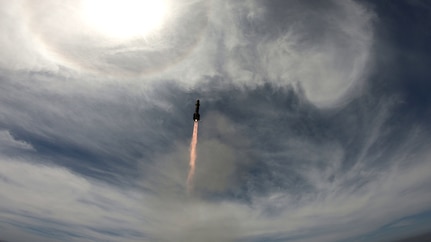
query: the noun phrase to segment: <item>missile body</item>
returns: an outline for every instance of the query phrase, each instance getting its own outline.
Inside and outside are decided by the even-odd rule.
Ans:
[[[195,113],[193,115],[193,119],[194,121],[198,121],[200,120],[199,107],[200,106],[199,99],[196,101],[195,108]]]

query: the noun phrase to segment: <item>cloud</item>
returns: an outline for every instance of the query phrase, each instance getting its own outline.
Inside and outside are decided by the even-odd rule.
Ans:
[[[198,166],[203,175],[206,169],[214,169],[214,174],[202,176],[205,180],[212,180],[211,175],[219,178],[217,185],[239,187],[245,188],[242,183],[262,183],[264,193],[255,188],[247,190],[250,200],[246,200],[234,193],[227,193],[218,194],[218,190],[209,185],[210,194],[201,195],[204,204],[219,204],[224,207],[218,211],[211,206],[205,208],[206,221],[212,220],[212,216],[234,213],[236,217],[228,219],[239,221],[237,236],[248,241],[264,241],[293,239],[297,241],[330,241],[346,239],[366,233],[409,214],[419,213],[427,210],[431,194],[425,190],[430,181],[425,172],[430,168],[429,153],[424,150],[427,138],[423,136],[417,136],[420,132],[413,132],[400,144],[395,145],[396,151],[391,150],[387,156],[388,148],[379,146],[388,131],[387,121],[391,116],[381,110],[391,111],[390,105],[384,104],[379,107],[381,115],[368,116],[368,110],[363,115],[364,129],[372,132],[360,137],[363,152],[357,152],[355,156],[350,156],[350,146],[334,141],[317,142],[306,136],[299,138],[293,135],[281,146],[284,153],[267,152],[263,155],[254,159],[265,158],[266,167],[259,167],[259,172],[270,172],[269,176],[259,176],[248,170],[244,172],[248,175],[238,182],[224,178],[224,172],[230,173],[236,165],[241,169],[256,165],[256,160],[243,166],[239,165],[240,158],[229,159],[230,150],[218,151],[217,143],[211,143],[215,148],[211,151],[201,147],[202,154],[209,157],[198,157]],[[179,217],[194,221],[184,212],[189,208],[187,203],[171,196],[158,204],[168,203],[172,210],[168,218]],[[228,122],[215,121],[202,130],[218,133],[216,140],[221,140],[227,136],[226,129],[217,131],[215,122],[227,127],[234,127]],[[179,155],[173,154],[178,159],[170,159],[173,165],[165,165],[161,170],[165,171],[161,180],[172,178],[167,171],[178,171],[178,167],[168,168],[182,160]],[[173,238],[189,235],[192,228],[197,225],[188,224],[178,231],[171,231]],[[231,137],[240,137],[246,135],[238,132],[242,128],[236,127]],[[221,168],[213,168],[204,159],[211,159],[212,165]],[[198,211],[202,211],[198,204],[190,206]],[[381,149],[377,157],[373,148]],[[235,170],[236,177],[241,174],[242,170]],[[418,198],[415,202],[410,201],[411,196]],[[185,146],[182,154],[188,154]],[[150,170],[156,176],[157,170]],[[207,134],[202,140],[212,136]],[[210,155],[215,151],[220,155]],[[236,149],[235,154],[239,153],[241,149]],[[276,141],[285,140],[283,136]],[[227,138],[223,143],[230,143]],[[424,145],[417,147],[418,142]],[[225,164],[233,161],[236,164]],[[204,179],[198,183],[206,183]],[[374,164],[377,159],[380,164]],[[356,133],[349,127],[350,132]],[[300,178],[291,182],[296,177]]]
[[[34,149],[31,145],[26,142],[17,140],[11,135],[9,131],[5,130],[0,130],[0,141],[1,147],[0,149],[5,150],[13,149],[28,150],[34,150]]]
[[[3,223],[17,226],[34,234],[54,239],[63,239],[67,241],[103,241],[115,239],[120,236],[130,241],[142,241],[142,227],[145,222],[139,215],[133,212],[139,209],[141,201],[139,194],[109,187],[103,184],[80,177],[61,167],[38,165],[32,164],[24,161],[2,158],[0,162],[2,167],[1,176],[2,202],[0,206],[0,211]],[[19,237],[6,238],[13,241],[24,239]]]
[[[306,96],[313,104],[322,107],[331,106],[341,102],[347,97],[352,97],[352,89],[361,85],[369,70],[369,62],[373,40],[372,22],[373,14],[364,7],[352,1],[342,2],[336,1],[311,7],[308,2],[274,2],[266,6],[254,1],[248,1],[239,3],[213,3],[204,41],[188,59],[173,68],[173,74],[181,73],[179,78],[188,81],[199,80],[206,76],[221,76],[239,85],[253,86],[268,82],[281,86],[292,85],[298,85],[303,89]],[[186,69],[185,66],[194,66],[194,69]]]
[[[195,95],[182,89],[181,85],[169,85],[144,96],[111,85],[72,89],[80,84],[71,79],[69,84],[61,85],[50,81],[54,77],[38,76],[32,79],[33,84],[51,83],[44,88],[30,86],[23,76],[20,83],[3,80],[1,123],[9,128],[1,132],[0,141],[4,143],[1,159],[2,222],[40,237],[60,238],[64,241],[147,241],[161,240],[200,241],[204,239],[222,241],[255,241],[264,240],[331,241],[361,235],[406,216],[429,210],[428,174],[430,157],[425,147],[429,140],[422,128],[389,122],[398,118],[395,108],[398,102],[382,97],[364,96],[344,109],[329,113],[317,109],[290,89],[281,89],[267,85],[256,88],[223,90],[202,86],[202,90],[211,90],[201,115],[195,194],[188,197],[185,187],[191,126],[191,112]],[[400,126],[407,127],[406,137],[399,133]],[[14,150],[24,150],[34,153],[27,155]],[[24,95],[20,95],[23,86],[27,86]]]
[[[49,71],[57,71],[58,67],[56,63],[48,59],[48,57],[40,48],[40,44],[37,39],[30,35],[28,27],[25,22],[25,21],[29,16],[25,14],[25,1],[17,1],[13,2],[1,2],[1,23],[0,27],[2,30],[0,41],[1,46],[0,51],[2,57],[0,61],[0,68],[10,70],[32,70],[36,71],[40,70]]]
[[[2,192],[2,201],[0,211],[3,223],[19,226],[40,235],[70,241],[152,241],[156,240],[199,241],[205,240],[234,241],[247,238],[252,241],[263,236],[270,240],[278,238],[282,240],[293,238],[298,241],[312,241],[318,238],[322,241],[332,241],[338,239],[345,239],[377,228],[406,215],[418,213],[427,209],[431,199],[431,195],[427,189],[431,182],[427,172],[430,168],[430,155],[426,152],[422,152],[413,159],[406,160],[403,156],[387,169],[379,172],[379,176],[370,177],[364,186],[358,186],[345,180],[351,178],[351,174],[335,171],[336,179],[328,179],[326,172],[316,173],[313,169],[303,170],[304,177],[314,187],[314,191],[290,192],[286,190],[272,191],[266,196],[252,194],[252,203],[247,203],[234,199],[215,199],[204,196],[187,196],[184,186],[186,171],[183,167],[183,177],[178,179],[181,169],[180,159],[157,162],[150,171],[157,178],[157,182],[151,183],[151,176],[142,176],[142,183],[158,189],[151,191],[147,189],[131,188],[126,189],[83,177],[62,167],[32,164],[25,161],[3,157],[1,161],[0,184]],[[357,180],[368,169],[354,174]],[[219,187],[209,186],[212,192],[217,192]],[[6,239],[19,241],[19,237],[6,237]],[[198,164],[205,169],[205,162]],[[198,181],[205,181],[202,176]],[[171,189],[177,185],[179,189]]]
[[[172,25],[162,34],[123,43],[92,33],[81,20],[76,1],[34,3],[28,0],[2,4],[0,20],[4,58],[0,62],[0,215],[1,239],[13,241],[218,241],[330,241],[354,238],[396,222],[404,217],[430,210],[430,161],[428,132],[420,122],[406,122],[400,109],[398,96],[379,95],[362,83],[371,70],[371,49],[374,43],[373,23],[374,13],[356,1],[333,1],[322,3],[303,1],[240,2],[196,0],[173,3]],[[189,145],[192,128],[191,113],[196,97],[202,101],[195,189],[191,195],[186,193]]]
[[[120,43],[116,40],[101,36],[92,31],[80,14],[80,5],[74,1],[68,1],[61,4],[49,1],[37,5],[30,1],[22,1],[9,4],[3,8],[9,11],[2,15],[5,34],[9,38],[3,38],[4,56],[3,68],[18,70],[39,70],[57,73],[61,71],[101,79],[139,79],[142,83],[156,85],[160,80],[173,79],[187,87],[193,87],[200,84],[209,77],[220,76],[239,86],[245,85],[252,87],[268,82],[281,86],[294,85],[301,89],[311,102],[321,108],[335,105],[353,97],[352,90],[357,90],[368,74],[370,66],[369,62],[373,40],[372,20],[374,14],[363,6],[353,1],[333,1],[313,6],[308,2],[287,2],[277,1],[267,5],[254,1],[237,2],[201,1],[171,2],[171,15],[165,29],[159,34],[153,36]],[[279,12],[283,8],[287,12]],[[21,16],[18,20],[13,16]]]
[[[10,120],[1,120],[15,131],[1,131],[0,141],[4,144],[1,159],[0,181],[2,201],[0,205],[4,226],[18,228],[39,237],[60,238],[64,241],[172,241],[208,241],[265,240],[330,241],[348,238],[368,232],[404,217],[429,209],[431,195],[427,190],[429,183],[430,155],[425,148],[428,140],[419,127],[411,129],[408,136],[395,143],[384,143],[400,127],[387,124],[395,116],[393,102],[361,100],[359,108],[352,104],[342,113],[342,118],[336,116],[322,117],[321,112],[308,104],[290,90],[281,91],[264,86],[259,89],[219,91],[218,96],[231,99],[213,99],[203,111],[199,135],[195,193],[188,197],[185,186],[191,122],[183,122],[168,117],[185,117],[191,113],[181,109],[192,109],[193,101],[187,106],[178,101],[188,98],[175,88],[156,93],[163,96],[164,102],[141,109],[145,116],[158,118],[142,119],[140,112],[121,112],[136,107],[134,101],[124,102],[126,95],[106,87],[100,96],[87,97],[93,90],[89,89],[66,92],[55,106],[44,106],[52,100],[57,100],[52,89],[43,96],[38,89],[29,89],[26,96],[16,100],[17,92],[9,82],[8,89],[2,97],[16,109],[2,109]],[[95,155],[96,159],[77,157],[70,166],[71,154],[48,150],[30,135],[21,135],[24,131],[48,141],[57,136],[57,147],[67,149],[73,143]],[[116,162],[97,164],[97,159],[112,159],[123,156],[136,141],[139,145],[140,154],[130,157],[127,170]],[[97,169],[107,173],[103,179],[95,179],[83,167]],[[326,125],[325,133],[335,129],[335,134],[321,134],[325,139],[316,138],[315,126]],[[30,156],[20,156],[9,151],[24,149],[35,153]],[[108,141],[97,129],[102,125],[101,129],[111,133],[106,137],[117,137]],[[119,118],[119,122],[103,123],[104,117]],[[31,118],[21,119],[17,113],[27,114]],[[337,120],[330,125],[324,122],[326,118]],[[229,108],[225,102],[239,103]],[[5,239],[22,238],[15,234]],[[137,138],[145,134],[147,139],[141,141]],[[62,130],[75,130],[70,135]],[[134,96],[127,95],[128,100],[134,100]],[[282,125],[287,119],[290,125]],[[113,156],[105,156],[107,150]],[[265,101],[270,95],[272,102]]]

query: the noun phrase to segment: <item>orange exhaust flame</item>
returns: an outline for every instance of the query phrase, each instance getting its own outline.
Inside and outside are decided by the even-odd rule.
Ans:
[[[190,168],[187,180],[187,190],[189,193],[192,192],[193,188],[193,178],[195,171],[196,154],[196,150],[198,131],[198,122],[196,119],[194,122],[193,134],[190,146],[190,159],[189,166]]]

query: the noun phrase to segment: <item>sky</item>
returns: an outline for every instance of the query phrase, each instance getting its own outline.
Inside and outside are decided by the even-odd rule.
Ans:
[[[139,1],[63,0],[17,1],[0,1],[0,240],[9,242],[166,241],[188,242],[209,241],[225,242],[394,241],[411,238],[415,241],[431,231],[431,85],[431,2],[424,0],[397,1],[309,0],[183,0]],[[187,191],[190,143],[193,129],[193,115],[196,99],[200,99],[200,117],[198,135],[196,167],[192,191]]]

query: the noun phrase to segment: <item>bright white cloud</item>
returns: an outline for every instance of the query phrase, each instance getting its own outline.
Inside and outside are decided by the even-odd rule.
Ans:
[[[352,95],[352,89],[357,90],[368,73],[371,47],[373,43],[372,19],[374,15],[361,5],[353,1],[332,1],[315,9],[302,2],[291,2],[282,14],[257,1],[234,2],[198,1],[168,2],[169,13],[162,29],[146,37],[124,40],[104,36],[91,29],[83,16],[85,12],[77,1],[45,1],[41,4],[23,0],[12,3],[4,3],[2,18],[3,33],[1,41],[3,54],[2,67],[17,70],[43,70],[57,72],[61,67],[80,74],[80,78],[87,79],[89,74],[106,79],[110,77],[139,80],[144,83],[155,83],[159,80],[173,79],[189,87],[199,84],[209,76],[220,76],[239,85],[253,86],[268,82],[277,86],[300,85],[306,97],[317,106],[324,107],[336,105]],[[126,27],[116,26],[119,31],[128,31]],[[133,22],[152,22],[139,19],[135,20],[131,17]],[[119,15],[120,8],[115,11]],[[95,19],[103,19],[100,15]],[[148,9],[152,7],[137,7]],[[126,26],[136,26],[135,23]],[[163,8],[155,5],[156,9]],[[107,24],[113,28],[114,24]]]
[[[130,0],[124,1],[112,0],[108,1],[92,0],[84,0],[82,6],[82,10],[84,17],[88,24],[94,27],[94,31],[99,31],[113,38],[127,39],[130,38],[141,38],[155,31],[160,31],[160,29],[166,20],[168,13],[168,1],[142,1]]]

